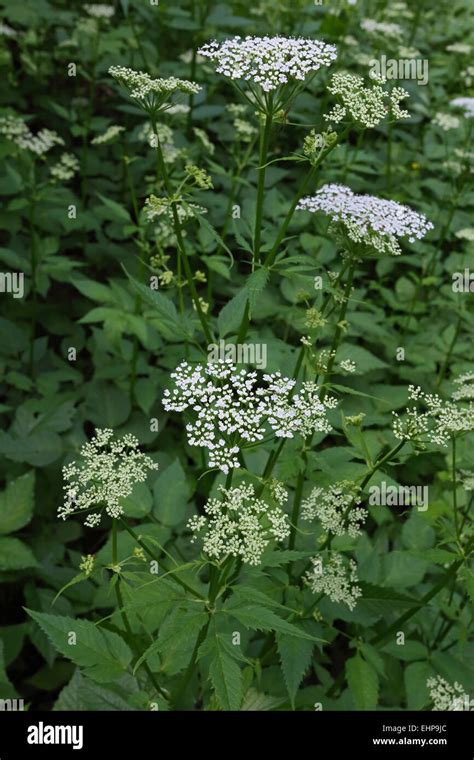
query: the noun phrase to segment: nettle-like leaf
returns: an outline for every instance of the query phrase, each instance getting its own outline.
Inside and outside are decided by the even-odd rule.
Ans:
[[[117,634],[104,628],[100,628],[90,621],[48,614],[26,609],[28,613],[46,635],[58,652],[76,664],[84,668],[85,675],[100,683],[106,683],[112,681],[127,670],[132,660],[132,652],[123,639]]]
[[[310,641],[305,640],[289,635],[281,633],[277,635],[277,646],[283,673],[288,692],[292,706],[294,707],[295,697],[299,686],[310,664],[314,643]]]
[[[245,601],[237,598],[237,600],[231,600],[224,605],[222,612],[231,616],[247,628],[253,630],[277,632],[294,636],[301,639],[309,640],[314,642],[319,640],[312,636],[296,625],[275,614],[275,612],[267,607],[250,603],[245,603]]]
[[[351,691],[356,709],[361,710],[375,710],[378,702],[378,696],[379,682],[376,670],[358,654],[346,661],[345,671],[348,684]]]
[[[239,710],[243,695],[243,680],[242,671],[238,661],[239,655],[235,648],[218,629],[215,620],[211,622],[207,636],[198,653],[199,659],[205,658],[209,666],[209,677],[220,707],[224,710]]]
[[[182,670],[187,666],[192,655],[193,643],[197,638],[201,629],[207,624],[208,616],[203,610],[191,605],[187,605],[183,608],[174,609],[166,618],[160,627],[158,637],[146,650],[137,661],[134,666],[135,673],[144,660],[153,662],[154,656],[159,655],[160,670],[170,675],[174,675]]]

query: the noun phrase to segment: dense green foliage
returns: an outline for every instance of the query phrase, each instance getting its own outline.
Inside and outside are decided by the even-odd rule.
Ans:
[[[116,0],[111,18],[97,16],[78,0],[0,0],[1,119],[17,116],[27,125],[26,146],[0,128],[1,273],[24,273],[24,297],[15,297],[4,276],[0,302],[1,428],[0,432],[0,698],[23,698],[31,709],[100,710],[299,710],[432,709],[434,700],[426,681],[439,676],[467,693],[474,680],[472,527],[469,513],[474,494],[472,382],[459,402],[457,378],[472,371],[474,252],[471,120],[450,104],[454,98],[472,97],[473,6],[466,0],[427,2],[264,0],[251,4],[234,0]],[[226,473],[210,465],[207,449],[189,443],[186,425],[196,420],[190,412],[166,411],[161,400],[179,363],[206,364],[210,343],[265,348],[264,372],[318,384],[319,404],[335,397],[338,405],[324,407],[331,429],[278,438],[268,425],[262,441],[240,446],[239,467]],[[266,116],[246,101],[248,84],[216,73],[214,63],[195,52],[205,43],[238,35],[303,36],[337,46],[338,59],[311,76],[296,95]],[[141,451],[160,466],[121,500],[123,516],[86,528],[80,516],[57,518],[64,498],[63,466],[81,459],[81,446],[101,428],[136,436]],[[402,255],[375,252],[320,214],[292,210],[300,196],[313,194],[325,183],[342,183],[353,190],[406,204],[435,226],[423,239],[402,242]],[[201,515],[209,499],[246,482],[276,510],[280,509],[274,490],[285,487],[286,534],[269,540],[255,565],[224,552],[214,559],[193,536],[187,521]],[[404,87],[411,96],[402,102],[411,118],[381,121],[373,128],[324,120],[337,101],[327,89],[332,73],[347,71],[367,77],[372,58],[429,63],[427,83],[411,79],[386,84]],[[441,441],[421,435],[394,436],[393,411],[405,421],[411,384],[459,408],[464,427]],[[197,81],[201,91],[173,99],[185,107],[148,114],[108,72],[110,66],[126,66],[159,77]],[[307,576],[318,555],[356,569],[357,599],[352,603],[349,585],[336,600]],[[427,487],[427,504],[377,505],[369,502],[372,487]],[[311,491],[337,485],[347,494],[339,534],[325,517],[338,496],[326,489],[322,511],[305,520]],[[34,153],[34,134],[52,129],[63,142]],[[356,503],[369,514],[360,530],[348,531],[347,520]],[[368,19],[399,26],[400,32],[374,33],[360,25]],[[266,384],[258,369],[258,389]]]

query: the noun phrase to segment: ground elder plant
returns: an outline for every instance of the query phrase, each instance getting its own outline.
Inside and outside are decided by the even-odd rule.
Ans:
[[[95,4],[24,0],[21,6],[1,1],[0,56],[4,85],[0,107],[0,218],[0,360],[2,385],[0,447],[0,699],[23,699],[29,710],[210,711],[471,711],[474,656],[472,641],[474,446],[472,117],[474,102],[469,4],[357,2],[208,1]],[[408,60],[424,64],[424,79],[411,78]],[[402,495],[420,490],[427,495],[422,504]]]

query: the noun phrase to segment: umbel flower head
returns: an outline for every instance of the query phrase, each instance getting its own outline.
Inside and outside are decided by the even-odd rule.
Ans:
[[[80,168],[80,163],[74,155],[66,153],[63,153],[60,158],[57,164],[56,164],[50,168],[50,173],[53,178],[60,181],[66,181],[73,178]]]
[[[439,675],[427,679],[426,685],[430,692],[430,697],[433,704],[433,711],[454,711],[468,709],[465,703],[470,704],[468,695],[464,691],[463,687],[457,682],[452,685]]]
[[[152,195],[145,199],[145,215],[148,221],[153,221],[155,218],[163,215],[169,219],[173,220],[172,206],[176,208],[180,223],[184,223],[201,215],[207,213],[207,209],[196,204],[185,202],[182,198],[178,204],[175,199],[170,199],[166,197],[159,197]]]
[[[169,109],[172,105],[170,98],[176,94],[182,94],[191,95],[196,94],[202,89],[197,83],[172,77],[168,78],[152,78],[148,73],[136,71],[122,66],[111,66],[108,73],[121,85],[125,88],[132,99],[149,114],[154,116],[160,111]]]
[[[21,150],[27,150],[38,156],[42,156],[56,145],[64,145],[63,139],[54,131],[47,129],[41,129],[35,136],[22,119],[14,116],[0,117],[0,134],[4,135],[18,146]]]
[[[80,460],[71,463],[63,468],[65,499],[64,504],[58,509],[58,516],[63,519],[73,514],[99,508],[99,511],[89,514],[84,524],[90,528],[99,524],[103,510],[112,518],[118,518],[123,512],[119,499],[130,495],[135,484],[146,480],[149,470],[157,470],[159,465],[138,449],[139,441],[130,433],[116,440],[113,439],[113,429],[96,429],[93,439],[82,446],[80,453]]]
[[[216,64],[216,71],[234,80],[243,80],[267,93],[272,93],[287,84],[304,81],[308,75],[314,74],[323,66],[328,66],[338,57],[335,46],[316,40],[301,38],[289,38],[281,36],[247,37],[236,36],[222,42],[212,41],[200,48],[198,52]]]
[[[407,238],[411,244],[424,237],[434,226],[424,216],[403,205],[391,200],[380,199],[374,196],[356,194],[347,186],[336,184],[326,184],[312,197],[302,198],[296,209],[313,212],[322,211],[346,234],[350,241],[374,249],[377,253],[398,255],[402,252],[397,238]]]
[[[331,93],[337,96],[340,102],[324,117],[329,123],[354,122],[363,128],[374,128],[388,117],[392,121],[409,118],[409,112],[400,108],[400,103],[410,95],[404,88],[395,87],[390,90],[383,89],[385,78],[372,76],[374,83],[369,87],[364,86],[364,80],[361,76],[351,73],[339,72],[333,75],[327,89]]]
[[[461,376],[454,382],[460,386],[452,395],[452,400],[443,400],[439,395],[426,393],[418,386],[409,385],[408,390],[409,399],[416,403],[407,408],[403,417],[393,411],[393,433],[397,439],[411,441],[423,448],[427,441],[442,446],[446,446],[452,437],[468,432],[474,431],[474,373],[468,373]],[[424,405],[424,410],[418,409],[420,404]],[[464,406],[461,402],[469,402]]]
[[[239,558],[246,564],[257,565],[261,562],[262,554],[271,542],[284,540],[289,536],[290,532],[287,516],[281,508],[287,497],[285,489],[274,489],[275,504],[271,504],[256,497],[253,485],[242,483],[239,487],[227,489],[222,486],[218,489],[223,497],[209,499],[204,508],[206,515],[192,517],[188,522],[187,526],[193,533],[192,543],[201,538],[203,545],[203,551],[210,558],[219,560],[227,556]]]
[[[327,409],[336,406],[335,399],[328,397],[320,402],[318,386],[310,382],[303,383],[300,390],[294,393],[296,381],[282,376],[279,372],[265,375],[260,379],[255,371],[239,370],[230,362],[219,361],[193,367],[188,362],[182,362],[171,376],[175,386],[172,390],[164,390],[163,405],[167,411],[192,412],[193,420],[186,425],[189,445],[207,448],[209,453],[209,465],[220,469],[226,474],[230,469],[239,467],[238,453],[245,446],[263,441],[269,427],[278,438],[292,438],[297,433],[305,437],[314,432],[330,432],[331,428],[326,416]]]
[[[459,97],[454,99],[449,103],[452,107],[460,109],[463,113],[463,116],[468,119],[474,118],[474,97]]]
[[[342,554],[335,552],[329,552],[324,555],[320,554],[315,556],[311,560],[313,566],[311,570],[306,572],[305,578],[313,593],[327,595],[334,602],[346,604],[350,610],[354,609],[358,599],[362,594],[360,587],[356,585],[358,581],[357,566],[354,560],[345,561]]]
[[[360,490],[354,482],[342,481],[332,485],[327,488],[317,487],[313,489],[308,497],[302,502],[301,513],[304,520],[311,521],[317,518],[321,523],[324,530],[339,536],[347,534],[351,537],[358,537],[361,533],[361,527],[367,516],[367,511],[359,506],[361,502]]]

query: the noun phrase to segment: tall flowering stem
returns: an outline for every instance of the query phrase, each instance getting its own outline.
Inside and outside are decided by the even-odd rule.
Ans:
[[[331,346],[327,368],[324,376],[320,394],[320,399],[323,401],[327,394],[327,383],[331,375],[336,353],[344,330],[343,326],[351,293],[355,268],[355,264],[351,262],[347,279],[340,311],[336,328]],[[291,525],[291,530],[289,542],[289,549],[294,549],[298,527],[301,505],[307,460],[307,452],[311,446],[313,438],[313,433],[304,441],[303,452],[303,457],[304,467],[298,476],[293,505]]]
[[[133,633],[126,611],[122,608],[124,607],[122,594],[120,586],[120,580],[118,556],[117,543],[117,519],[113,519],[112,524],[112,566],[117,574],[114,585],[118,607],[128,639],[133,645],[134,639]],[[143,667],[150,681],[158,694],[165,697],[166,693],[160,686],[147,663],[143,662]]]
[[[213,338],[200,302],[187,256],[182,231],[181,224],[175,202],[171,206],[174,229],[178,245],[178,253],[184,270],[191,296],[201,324],[206,340],[208,344],[213,342]],[[173,193],[168,173],[164,159],[155,116],[151,116],[152,128],[156,145],[157,155],[157,167],[163,181],[168,200],[173,201]]]
[[[261,236],[264,199],[266,170],[267,157],[271,133],[273,116],[273,101],[271,93],[269,96],[268,109],[265,115],[264,125],[261,129],[259,158],[258,183],[255,222],[253,259],[252,269],[255,269],[255,265],[259,262],[260,258]]]
[[[451,441],[452,455],[451,459],[452,475],[452,495],[453,505],[454,523],[457,541],[459,546],[461,546],[461,533],[460,529],[457,499],[457,485],[456,462],[456,436],[453,434]]]

